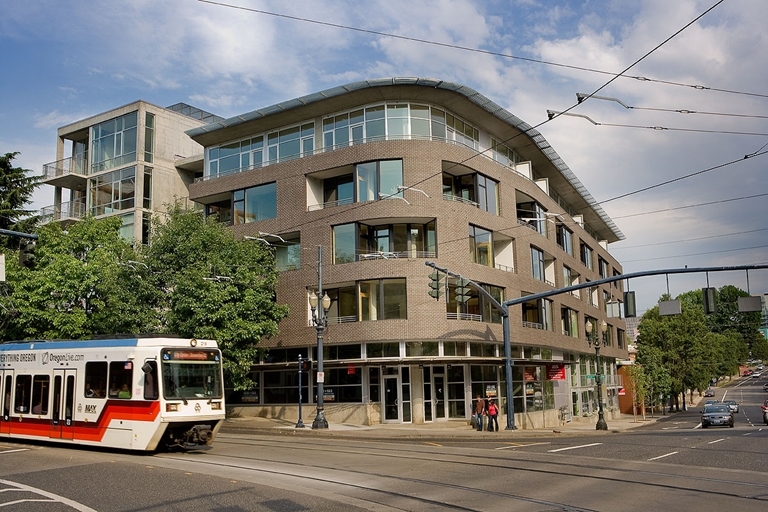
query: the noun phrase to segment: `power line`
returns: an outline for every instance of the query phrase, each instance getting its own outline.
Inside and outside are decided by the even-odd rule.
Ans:
[[[586,67],[566,64],[474,48],[448,43],[443,43],[435,41],[366,29],[283,14],[257,9],[208,0],[197,0],[198,2],[256,13],[296,21],[363,33],[373,35],[415,42],[424,44],[506,58],[561,68],[620,77],[633,79],[644,82],[658,83],[695,89],[732,94],[768,98],[768,94],[755,93],[711,87],[698,84],[690,84],[639,76],[628,75]],[[719,0],[716,4],[709,8],[700,16],[694,19],[691,23],[696,21],[723,2],[725,0]]]
[[[618,216],[612,217],[615,219],[620,219],[666,212],[690,208],[737,201],[761,197],[768,196],[768,193],[754,195],[708,202],[664,209]]]
[[[678,240],[669,241],[630,246],[616,247],[612,247],[611,252],[628,249],[643,248],[651,246],[666,245],[670,244],[681,243],[719,238],[730,236],[753,233],[768,230],[768,228],[761,228],[752,230],[715,235]]]
[[[746,155],[742,158],[733,160],[708,168],[698,171],[676,178],[662,182],[630,192],[601,201],[597,202],[601,205],[615,200],[620,199],[656,188],[679,181],[698,175],[722,168],[736,163],[740,163],[751,158],[764,155],[768,153],[768,151],[763,151]]]
[[[626,263],[642,261],[646,261],[663,259],[678,258],[694,256],[706,255],[723,253],[746,250],[759,249],[768,247],[768,245],[761,245],[759,246],[748,247],[742,248],[726,249],[722,250],[688,254],[680,255],[667,256],[651,258],[646,258],[635,260],[625,260],[621,263]]]

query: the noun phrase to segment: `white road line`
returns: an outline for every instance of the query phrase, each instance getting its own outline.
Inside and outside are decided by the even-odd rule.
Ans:
[[[18,452],[27,451],[30,449],[16,449],[12,450],[6,450],[0,451],[0,454],[13,453]]]
[[[44,496],[50,500],[61,503],[81,512],[97,512],[96,510],[74,501],[64,497],[45,491],[41,489],[19,483],[6,480],[0,480],[0,484],[19,489],[29,491],[29,492]],[[23,501],[27,502],[35,502],[42,501],[39,499],[31,499]]]
[[[713,444],[718,443],[725,440],[726,439],[723,438],[715,440],[709,442],[708,444]]]
[[[495,448],[497,450],[501,450],[505,449],[516,448],[532,446],[546,444],[552,444],[548,442],[538,442],[536,443],[512,443],[511,445],[507,446],[503,446]]]
[[[676,450],[675,452],[671,452],[657,457],[646,459],[649,461],[657,460],[663,458],[679,453]]]
[[[592,443],[590,444],[568,447],[557,449],[547,451],[551,453],[552,453],[569,450],[582,448],[596,446],[603,444],[601,443]]]

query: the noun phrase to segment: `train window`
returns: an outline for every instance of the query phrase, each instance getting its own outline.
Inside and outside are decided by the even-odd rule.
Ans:
[[[106,398],[107,363],[103,361],[101,362],[87,362],[85,368],[85,381],[84,396],[90,398]]]
[[[36,375],[33,380],[32,395],[32,401],[33,405],[31,410],[32,414],[47,415],[49,406],[50,377],[47,375]]]
[[[133,381],[133,361],[128,361],[122,362],[116,361],[110,363],[109,372],[109,398],[131,399],[132,394],[131,388]]]
[[[14,413],[26,413],[30,412],[32,375],[18,375],[16,379],[16,384],[14,400]]]
[[[145,363],[142,367],[142,371],[144,372],[144,398],[147,400],[155,400],[159,398],[157,379],[158,374],[156,361],[150,360]]]

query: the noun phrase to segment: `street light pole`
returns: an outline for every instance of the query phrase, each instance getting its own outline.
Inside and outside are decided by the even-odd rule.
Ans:
[[[598,405],[598,420],[596,426],[596,430],[609,430],[604,417],[603,403],[602,398],[602,372],[600,360],[600,344],[607,345],[607,341],[604,336],[607,330],[607,324],[604,320],[601,324],[601,339],[597,339],[596,330],[596,326],[588,319],[585,325],[589,345],[594,345],[595,350],[597,367],[595,377],[595,382],[597,387]]]
[[[302,407],[302,395],[303,391],[302,386],[302,379],[303,363],[305,359],[300,354],[298,357],[298,420],[294,428],[306,428],[303,422]],[[311,375],[308,375],[308,378],[311,379]]]
[[[331,302],[330,297],[322,292],[322,246],[318,246],[318,294],[322,295],[321,307],[323,312],[318,311],[318,295],[313,291],[309,298],[312,315],[312,320],[317,332],[317,410],[316,417],[312,424],[312,429],[328,429],[328,423],[324,414],[324,389],[323,352],[323,340],[325,328],[327,327],[327,317]]]

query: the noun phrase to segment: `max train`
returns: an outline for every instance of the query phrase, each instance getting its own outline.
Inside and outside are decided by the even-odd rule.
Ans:
[[[225,418],[222,359],[217,343],[212,340],[138,337],[95,340],[74,340],[9,342],[0,344],[0,411],[0,438],[39,440],[131,450],[151,451],[161,448],[192,448],[211,444]]]

